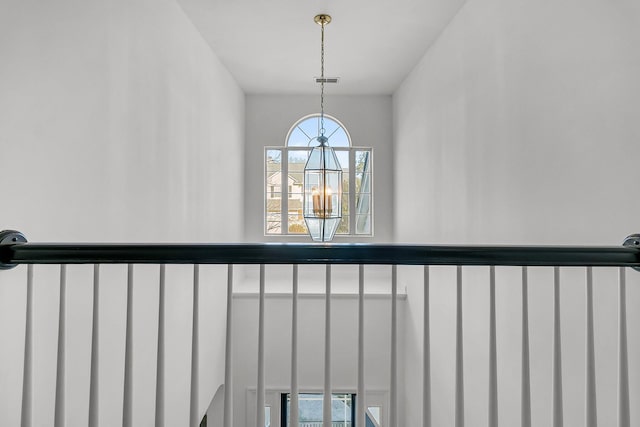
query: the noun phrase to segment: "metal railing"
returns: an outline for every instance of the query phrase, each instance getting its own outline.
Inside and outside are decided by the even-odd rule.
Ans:
[[[630,426],[626,323],[625,268],[640,269],[640,235],[628,236],[623,246],[597,247],[569,246],[461,246],[347,244],[84,244],[29,243],[20,232],[4,231],[0,233],[0,269],[8,269],[20,264],[129,264],[128,295],[131,291],[133,264],[160,264],[161,305],[164,264],[194,264],[194,330],[197,331],[197,314],[198,264],[228,264],[227,329],[225,384],[230,384],[231,354],[231,319],[234,264],[260,264],[259,335],[256,426],[264,426],[265,385],[264,380],[264,265],[269,264],[293,264],[292,373],[292,401],[297,401],[297,308],[298,264],[326,264],[326,319],[330,319],[331,287],[331,264],[360,264],[359,283],[358,395],[364,395],[363,360],[363,326],[364,264],[392,265],[391,374],[389,412],[389,427],[398,427],[397,380],[397,280],[396,265],[424,265],[425,303],[424,307],[423,426],[431,426],[431,381],[429,303],[429,265],[457,265],[456,311],[455,426],[464,426],[464,380],[462,334],[462,266],[490,266],[490,310],[489,425],[497,425],[497,381],[495,299],[495,266],[522,266],[522,426],[531,426],[527,272],[527,266],[554,266],[553,373],[553,426],[562,426],[562,367],[560,353],[560,267],[587,267],[587,343],[587,406],[595,404],[595,364],[593,357],[593,324],[592,267],[619,267],[619,374],[618,417],[620,426]],[[30,374],[25,366],[23,390],[23,424],[29,413]],[[224,427],[232,426],[231,387],[225,387]],[[356,425],[364,425],[364,399],[358,399],[356,411]],[[130,401],[125,390],[123,425],[130,425]],[[125,387],[130,389],[131,360],[129,355],[125,363]],[[131,331],[129,325],[131,308],[127,305],[127,346],[131,345]],[[326,320],[325,351],[330,347],[330,320]],[[596,414],[587,412],[587,425],[596,426]],[[331,370],[330,354],[325,352],[325,373]],[[331,396],[331,385],[325,374],[325,396]],[[28,290],[27,302],[28,320],[32,309]],[[291,424],[297,425],[297,411],[292,411]],[[26,342],[25,361],[32,350]],[[90,408],[90,425],[96,425],[94,419]],[[197,371],[192,371],[192,381],[197,381]],[[197,410],[192,402],[192,421]],[[199,346],[194,332],[194,350]],[[61,266],[61,288],[65,269]],[[97,266],[94,287],[99,279]],[[28,322],[25,334],[31,334]],[[92,357],[92,374],[96,368]],[[158,353],[158,364],[164,357]],[[28,287],[32,280],[30,268]],[[163,339],[159,328],[159,343]],[[197,369],[197,359],[192,369]],[[164,322],[161,311],[160,323]]]
[[[466,246],[367,244],[137,244],[37,243],[28,243],[21,233],[13,231],[2,231],[0,235],[0,268],[8,268],[17,264],[197,264],[319,264],[442,265],[549,266],[615,266],[640,268],[640,235],[628,236],[623,246],[588,247],[584,246]]]

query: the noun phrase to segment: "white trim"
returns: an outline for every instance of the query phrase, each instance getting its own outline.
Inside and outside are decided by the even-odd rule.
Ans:
[[[294,123],[290,128],[286,135],[284,142],[284,147],[302,147],[300,146],[289,146],[288,144],[291,134],[298,125],[304,121],[314,117],[320,117],[321,113],[311,113],[301,118]],[[349,147],[352,147],[352,140],[350,134],[348,130],[340,120],[333,116],[325,113],[324,117],[334,121],[344,130],[347,137],[349,143]],[[307,148],[313,148],[309,147],[307,144]]]

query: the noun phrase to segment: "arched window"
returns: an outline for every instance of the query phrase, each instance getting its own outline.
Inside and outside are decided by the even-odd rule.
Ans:
[[[264,213],[265,235],[307,235],[307,230],[302,213],[304,169],[310,150],[318,144],[316,140],[321,126],[319,113],[300,118],[291,128],[285,138],[285,145],[281,147],[265,147],[265,209]],[[343,171],[343,186],[342,219],[336,235],[371,236],[373,232],[372,219],[372,149],[367,147],[354,147],[351,142],[351,138],[347,130],[339,120],[325,114],[324,119],[325,134],[329,144],[335,151]]]

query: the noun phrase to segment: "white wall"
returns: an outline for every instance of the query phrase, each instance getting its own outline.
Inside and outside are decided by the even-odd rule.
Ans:
[[[234,295],[233,336],[234,426],[251,426],[251,420],[255,420],[255,391],[257,382],[258,298],[256,294],[245,293]],[[267,404],[272,404],[272,425],[279,425],[278,393],[290,391],[291,353],[291,294],[272,293],[270,266],[267,270],[267,296],[265,302],[265,386],[267,390]],[[379,404],[379,399],[388,399],[390,363],[390,336],[391,302],[388,294],[368,294],[365,298],[365,383],[368,404]],[[300,392],[315,392],[322,393],[324,369],[324,318],[325,302],[323,294],[308,293],[308,288],[303,289],[301,284],[299,301],[298,374]],[[332,296],[332,391],[354,393],[357,387],[358,297],[351,291]],[[403,320],[406,300],[400,295],[398,302],[399,330],[399,360],[403,360],[402,353],[404,347]],[[316,268],[312,266],[300,266],[300,270]],[[388,405],[383,410],[384,417],[388,416]],[[357,290],[357,280],[351,284]],[[404,382],[401,374],[399,384]],[[351,269],[357,270],[357,266],[350,266]]]
[[[0,17],[0,147],[3,208],[0,214],[0,229],[20,229],[31,241],[216,242],[240,241],[242,237],[243,171],[244,95],[174,0],[59,1],[51,2],[5,0]],[[165,411],[167,425],[186,425],[188,414],[191,320],[191,269],[187,267],[169,268],[167,327],[167,399]],[[117,425],[121,421],[126,267],[105,267],[101,298],[101,362],[100,417],[102,425]],[[86,425],[91,307],[91,267],[78,267],[71,269],[67,298],[67,425]],[[0,357],[0,425],[18,425],[24,340],[25,268],[0,275],[0,337],[4,349]],[[153,419],[158,298],[157,268],[137,268],[134,298],[134,424],[141,425]],[[36,267],[35,296],[34,425],[52,425],[53,401],[58,302],[57,270]],[[223,377],[225,273],[214,267],[203,270],[201,312],[203,345],[201,355],[203,383],[199,394],[202,414]]]
[[[469,0],[394,95],[395,189],[394,235],[398,242],[445,243],[592,244],[619,245],[625,236],[638,231],[637,213],[640,202],[630,194],[640,177],[636,163],[640,153],[638,112],[640,108],[640,52],[635,44],[640,38],[638,5],[630,1],[564,0],[557,2],[486,0]],[[488,289],[486,269],[466,269],[463,296],[465,303],[465,360],[467,397],[466,418],[468,425],[485,425],[487,414]],[[562,313],[565,425],[584,425],[584,271],[563,269]],[[498,273],[498,352],[501,425],[519,424],[520,293],[518,272],[501,268]],[[551,269],[534,270],[531,288],[532,396],[534,425],[547,425],[551,419]],[[616,332],[616,271],[596,270],[596,345],[599,422],[608,425],[616,419]],[[445,332],[454,326],[449,312],[455,300],[453,270],[437,270],[432,294],[434,335],[434,425],[451,425],[453,410],[453,347]],[[628,291],[632,425],[640,421],[640,331],[637,327],[640,316],[640,278],[630,270]],[[408,288],[407,343],[407,369],[417,369],[421,354],[422,290],[417,273],[405,273],[416,282]],[[420,407],[408,407],[407,425],[417,425],[421,417]],[[407,393],[421,395],[420,384],[408,377]]]
[[[245,240],[253,242],[268,241],[292,241],[308,243],[312,241],[308,236],[264,237],[264,146],[283,146],[288,132],[293,124],[306,115],[319,113],[319,95],[247,95],[246,100],[246,127],[245,174]],[[353,146],[362,146],[373,147],[374,192],[374,236],[370,238],[360,236],[356,240],[360,242],[388,242],[392,240],[393,214],[392,199],[392,108],[391,97],[383,95],[365,96],[334,95],[330,93],[325,98],[325,112],[335,117],[342,122],[350,134]],[[337,236],[334,241],[353,241],[355,239]]]

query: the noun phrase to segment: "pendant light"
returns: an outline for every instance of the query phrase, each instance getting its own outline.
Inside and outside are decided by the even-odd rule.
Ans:
[[[325,26],[331,22],[331,16],[323,14],[315,16],[314,21],[321,26],[321,109],[319,131],[316,140],[319,144],[312,149],[304,169],[304,189],[303,214],[310,235],[314,241],[325,242],[332,240],[340,223],[342,216],[342,170],[335,152],[328,144],[328,139],[325,135],[324,122],[324,32]]]

